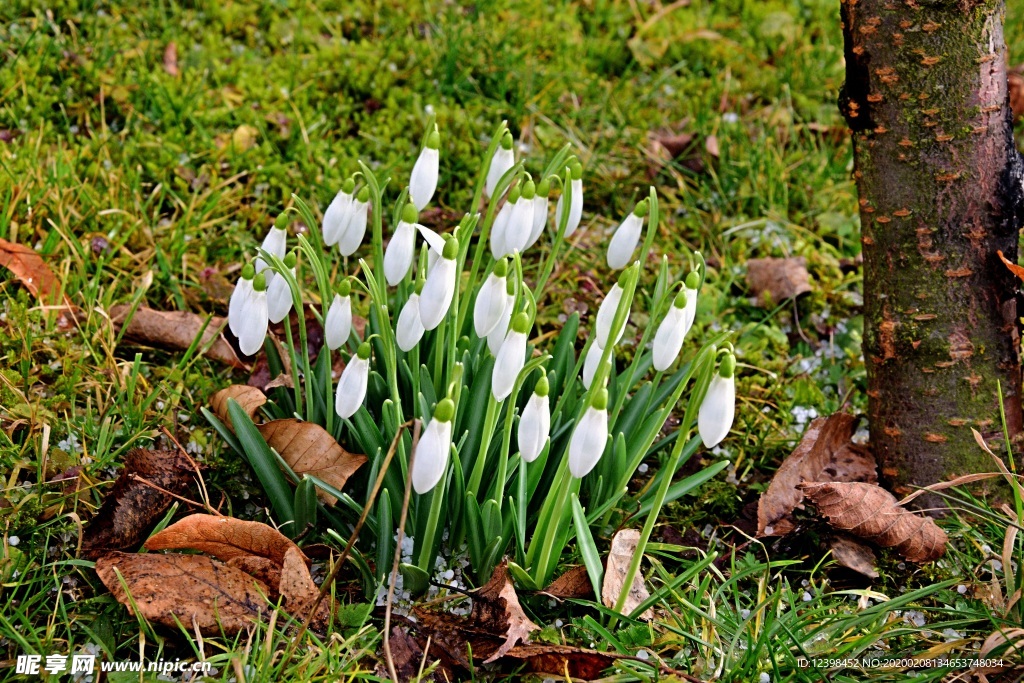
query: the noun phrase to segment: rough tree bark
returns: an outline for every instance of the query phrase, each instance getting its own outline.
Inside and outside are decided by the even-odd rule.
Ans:
[[[856,181],[859,195],[864,265],[865,337],[871,439],[885,479],[897,489],[928,484],[970,471],[991,471],[992,463],[973,441],[971,426],[990,439],[1001,435],[996,382],[1001,382],[1011,436],[1022,431],[1017,288],[1010,271],[998,261],[997,250],[1016,262],[1019,229],[1024,218],[1021,160],[1013,141],[1011,115],[1008,104],[1003,1],[841,0],[847,79],[838,103],[853,133]]]

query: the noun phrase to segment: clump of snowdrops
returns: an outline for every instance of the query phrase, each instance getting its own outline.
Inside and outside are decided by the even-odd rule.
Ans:
[[[297,417],[320,424],[346,449],[367,454],[368,466],[340,492],[315,477],[284,478],[254,429],[241,445],[269,496],[276,522],[295,535],[319,514],[338,539],[363,509],[390,444],[398,435],[397,450],[367,522],[376,545],[376,569],[357,551],[353,557],[379,582],[387,576],[406,481],[413,491],[405,532],[415,540],[413,558],[401,566],[406,588],[425,589],[439,552],[468,551],[472,573],[481,581],[505,555],[516,581],[532,589],[547,585],[567,548],[576,547],[599,596],[603,573],[593,534],[606,530],[619,509],[637,510],[645,521],[640,542],[616,605],[621,609],[662,506],[716,475],[724,461],[673,484],[673,474],[700,446],[714,447],[728,434],[734,415],[735,358],[723,334],[706,342],[686,361],[680,358],[684,340],[692,326],[705,269],[700,253],[691,254],[689,272],[672,274],[664,257],[649,292],[641,288],[641,272],[659,229],[658,198],[653,188],[624,218],[608,243],[607,264],[615,274],[578,351],[580,317],[574,313],[555,334],[539,334],[535,322],[551,275],[584,213],[583,167],[567,145],[534,177],[515,156],[512,136],[504,123],[496,130],[482,159],[470,210],[450,232],[434,232],[417,221],[437,191],[441,137],[432,119],[408,183],[399,193],[386,220],[385,193],[390,184],[361,163],[317,221],[311,208],[296,196],[294,210],[310,230],[288,247],[289,212],[279,216],[252,262],[245,265],[230,302],[229,323],[246,355],[265,349],[272,373],[292,372],[294,386],[273,388],[264,410],[269,417]],[[630,363],[617,368],[615,356],[632,309],[645,307],[652,324],[644,329]],[[307,353],[306,307],[324,326],[325,347],[313,360]],[[283,345],[268,338],[268,323],[284,321],[297,310],[298,340],[287,323]],[[658,472],[637,490],[629,490],[635,474],[647,458],[660,458]],[[341,501],[331,508],[316,504],[316,488]],[[408,420],[422,420],[423,430],[414,450]],[[236,429],[250,418],[235,404],[230,411]],[[676,428],[663,432],[668,417],[678,410],[683,418]],[[345,363],[337,383],[331,375],[338,354]],[[352,317],[361,312],[367,320],[362,337]],[[486,195],[486,211],[476,213]]]

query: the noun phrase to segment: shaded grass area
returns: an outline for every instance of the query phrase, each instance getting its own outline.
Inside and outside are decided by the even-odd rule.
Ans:
[[[741,367],[737,424],[720,451],[735,463],[728,474],[672,507],[646,572],[653,587],[673,584],[705,552],[720,552],[717,562],[668,591],[660,621],[602,632],[592,610],[532,604],[545,638],[626,651],[642,648],[702,678],[816,680],[796,659],[818,651],[917,653],[952,642],[968,652],[1002,620],[990,587],[1007,522],[989,510],[947,521],[954,550],[937,565],[915,569],[884,555],[881,578],[870,586],[831,569],[812,529],[799,542],[767,548],[741,539],[750,506],[812,416],[863,405],[858,221],[849,142],[834,103],[844,75],[837,2],[732,1],[666,5],[627,2],[381,3],[348,2],[128,4],[61,2],[45,12],[17,0],[0,9],[0,237],[32,246],[47,256],[83,318],[69,328],[10,279],[0,280],[0,416],[1,530],[0,658],[101,647],[111,659],[135,658],[144,637],[149,656],[194,656],[195,641],[147,632],[104,592],[87,562],[75,559],[80,524],[93,514],[129,447],[157,444],[161,426],[186,435],[186,445],[209,465],[208,485],[223,494],[224,513],[265,519],[257,487],[246,468],[199,422],[198,407],[233,376],[218,364],[121,345],[104,312],[118,302],[222,314],[238,268],[294,192],[323,209],[361,157],[381,176],[408,177],[430,107],[441,129],[440,225],[471,209],[468,182],[494,123],[506,118],[532,171],[569,139],[585,168],[585,224],[550,287],[592,313],[609,275],[602,262],[606,235],[651,183],[658,187],[666,217],[657,244],[679,271],[687,250],[700,249],[711,265],[694,335],[732,329]],[[357,611],[337,639],[290,662],[269,661],[285,625],[247,641],[206,643],[225,680],[244,663],[271,679],[369,673],[380,632]],[[804,255],[815,290],[799,302],[761,309],[748,299],[744,263],[749,257]],[[662,132],[694,134],[690,148],[672,164],[658,165],[649,136]],[[1006,27],[1016,63],[1024,54],[1024,18],[1013,7]],[[85,486],[73,493],[47,480],[80,466]],[[539,318],[550,332],[565,311],[550,306]]]

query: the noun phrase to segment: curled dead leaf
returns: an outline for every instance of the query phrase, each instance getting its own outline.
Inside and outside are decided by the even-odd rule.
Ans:
[[[997,250],[997,255],[1006,267],[1018,278],[1024,280],[1024,268],[1006,258],[1001,250]]]
[[[756,299],[759,305],[773,305],[812,291],[805,260],[802,256],[788,258],[768,258],[752,259],[747,261],[747,283],[751,293]]]
[[[57,305],[60,301],[60,285],[53,271],[36,251],[26,246],[0,239],[0,266],[8,269],[31,294],[45,304]],[[65,296],[62,302],[67,306],[71,305]]]
[[[562,677],[568,676],[573,680],[594,680],[602,678],[604,671],[615,664],[620,657],[615,654],[562,645],[530,644],[514,647],[508,653],[509,657],[524,661],[531,672],[542,674],[550,674]]]
[[[982,646],[979,655],[980,659],[999,658],[1014,656],[1024,656],[1024,628],[1011,628],[994,632],[987,637]]]
[[[127,326],[124,330],[124,338],[132,342],[173,351],[187,351],[202,329],[200,348],[207,348],[203,355],[241,370],[246,367],[239,359],[230,345],[220,333],[226,323],[225,319],[213,315],[204,329],[205,318],[187,311],[159,311],[145,307],[139,307],[127,322]],[[124,326],[132,306],[119,305],[113,307],[109,313],[111,320],[118,329]]]
[[[879,575],[875,568],[876,557],[869,546],[847,535],[838,535],[829,542],[834,558],[838,564],[870,578],[878,578]]]
[[[282,571],[281,564],[268,558],[255,555],[238,555],[226,561],[226,565],[240,570],[253,577],[268,587],[268,598],[275,600],[279,595],[278,588],[281,582],[281,575]]]
[[[297,547],[291,547],[285,554],[281,570],[279,589],[280,594],[284,599],[284,608],[296,618],[304,618],[319,597],[319,589],[311,578],[306,558]],[[326,597],[318,606],[310,625],[315,631],[322,632],[326,631],[331,619],[330,601]]]
[[[639,543],[640,533],[637,529],[623,529],[616,533],[612,540],[601,590],[602,600],[607,607],[614,608],[621,592],[630,563]],[[641,573],[637,571],[622,610],[622,614],[629,615],[642,603],[650,597]],[[649,608],[638,617],[648,621],[654,618],[653,610]]]
[[[803,483],[798,486],[832,526],[884,547],[892,547],[909,561],[920,563],[932,561],[943,555],[948,538],[945,532],[937,526],[931,518],[917,515],[899,506],[893,495],[876,485],[863,483]]]
[[[367,461],[365,455],[349,453],[320,425],[291,418],[270,421],[257,427],[270,447],[276,450],[298,477],[307,474],[316,477],[339,490],[343,489],[349,477]],[[318,489],[318,497],[328,505],[333,505],[337,499]]]
[[[245,385],[231,385],[213,394],[210,399],[210,404],[215,415],[226,425],[230,428],[232,424],[228,410],[228,399],[234,399],[246,413],[254,420],[257,412],[267,401],[267,397],[260,389]]]
[[[578,566],[570,569],[553,581],[542,593],[559,599],[574,598],[584,598],[593,596],[593,588],[585,566]]]
[[[149,550],[192,549],[201,551],[226,561],[245,556],[255,556],[267,558],[276,564],[282,565],[288,552],[296,550],[308,566],[309,560],[293,542],[274,528],[262,523],[206,514],[193,514],[175,523],[149,538],[144,545]]]
[[[494,571],[490,580],[475,592],[471,617],[478,624],[495,624],[505,641],[483,663],[490,663],[502,657],[514,646],[521,641],[525,643],[531,632],[540,628],[527,617],[522,608],[507,569],[507,561],[503,561]]]

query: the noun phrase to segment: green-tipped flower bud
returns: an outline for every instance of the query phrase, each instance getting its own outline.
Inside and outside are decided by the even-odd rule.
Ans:
[[[506,281],[506,293],[511,296],[515,294],[516,284],[514,278],[509,277]]]
[[[458,239],[453,236],[446,240],[442,254],[443,258],[450,260],[456,259],[459,251],[459,243]]]
[[[515,204],[523,193],[518,185],[511,188],[508,195],[508,202],[511,204]]]
[[[241,278],[247,280],[252,280],[255,275],[255,268],[252,263],[248,263],[243,266],[241,273]]]
[[[506,130],[501,140],[501,147],[506,150],[511,150],[513,147],[513,139],[512,135],[510,131]]]
[[[413,224],[418,221],[418,213],[415,205],[410,202],[405,205],[403,209],[401,218],[405,223]]]
[[[516,332],[520,334],[525,334],[529,331],[530,323],[529,315],[525,312],[520,312],[514,316],[510,327]]]
[[[439,149],[440,139],[439,133],[436,127],[434,128],[436,129],[427,136],[426,145],[427,148],[436,150]]]
[[[293,251],[286,254],[286,255],[283,261],[285,266],[290,269],[295,268],[297,261],[297,254]]]
[[[536,188],[536,192],[537,196],[543,197],[547,197],[550,193],[551,189],[551,183],[548,178],[544,178],[537,184]]]
[[[528,180],[524,183],[521,195],[523,199],[531,200],[535,197],[536,193],[536,185],[533,180]]]
[[[349,297],[351,290],[351,284],[350,279],[346,278],[341,281],[338,287],[338,292],[340,296],[345,297]]]
[[[368,186],[363,186],[357,195],[357,200],[364,203],[369,201],[370,195],[370,191]]]
[[[736,360],[734,355],[730,353],[723,357],[722,361],[720,363],[718,373],[721,377],[727,379],[732,377],[735,371],[736,364]]]
[[[449,398],[444,398],[436,405],[433,416],[435,420],[442,422],[449,422],[454,418],[455,406],[453,401]]]
[[[265,291],[267,288],[266,277],[263,271],[260,273],[255,275],[253,279],[253,287],[255,291],[260,292]]]
[[[346,194],[352,195],[355,187],[355,181],[354,177],[349,177],[342,183],[341,190]]]
[[[681,309],[685,307],[687,303],[687,299],[686,295],[684,291],[680,291],[676,296],[673,303],[673,307]]]
[[[506,277],[508,270],[509,265],[507,258],[502,258],[496,262],[495,266],[493,271],[496,277],[503,278],[501,277]]]
[[[650,206],[649,199],[644,199],[637,203],[633,211],[633,214],[639,217],[644,217],[648,214]]]
[[[583,171],[582,166],[578,161],[573,161],[570,166],[571,180],[581,180]]]
[[[690,272],[687,276],[685,280],[685,286],[689,289],[697,289],[700,283],[700,274],[695,270]]]
[[[596,409],[602,411],[607,409],[608,401],[608,392],[607,388],[602,388],[594,394],[591,402],[591,406]]]
[[[550,388],[548,379],[546,375],[542,375],[538,381],[536,385],[534,390],[537,395],[543,397],[548,395]]]
[[[274,224],[276,228],[281,229],[287,229],[290,222],[287,212],[281,212],[276,218]]]
[[[367,341],[363,341],[359,346],[357,350],[357,357],[363,360],[368,360],[371,355],[371,344]]]

